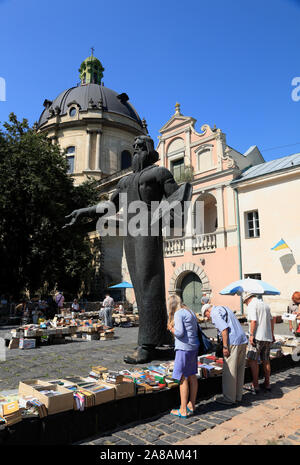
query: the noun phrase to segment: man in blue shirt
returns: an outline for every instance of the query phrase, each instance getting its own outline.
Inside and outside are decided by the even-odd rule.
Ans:
[[[247,342],[247,338],[239,322],[232,311],[227,307],[215,306],[211,303],[203,306],[202,311],[203,317],[210,319],[217,329],[223,340],[223,370],[222,383],[223,397],[216,401],[223,404],[233,404],[242,400],[245,366]]]

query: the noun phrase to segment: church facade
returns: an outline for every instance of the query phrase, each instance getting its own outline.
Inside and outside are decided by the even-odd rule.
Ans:
[[[187,216],[187,220],[184,237],[165,238],[165,263],[166,287],[168,295],[176,293],[181,294],[187,305],[196,311],[200,309],[202,294],[211,295],[216,304],[227,304],[232,307],[239,308],[239,298],[219,296],[219,291],[231,282],[240,279],[239,252],[239,240],[236,209],[236,197],[230,184],[245,168],[264,162],[263,158],[256,146],[251,147],[244,155],[227,145],[226,135],[216,127],[212,128],[207,124],[202,125],[200,133],[195,128],[196,119],[181,114],[180,105],[176,104],[175,113],[161,129],[157,150],[160,155],[160,164],[170,170],[178,182],[190,176],[190,181],[193,187],[193,193],[190,207]],[[196,210],[198,201],[202,204],[203,213],[204,227],[201,234],[196,234]]]

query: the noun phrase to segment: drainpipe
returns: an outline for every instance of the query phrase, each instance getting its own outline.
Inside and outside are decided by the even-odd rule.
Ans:
[[[238,192],[237,188],[234,188],[235,198],[235,203],[237,219],[237,226],[238,242],[238,246],[239,266],[239,275],[240,279],[243,279],[242,266],[241,242],[240,225],[239,203],[238,198]],[[243,316],[244,312],[244,309],[242,295],[240,298],[240,307],[241,313]]]

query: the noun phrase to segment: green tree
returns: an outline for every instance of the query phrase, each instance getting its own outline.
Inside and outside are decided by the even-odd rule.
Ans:
[[[8,122],[3,124],[4,129],[0,129],[0,289],[2,293],[9,293],[17,297],[26,288],[32,294],[47,284],[50,291],[56,284],[67,293],[76,294],[84,280],[87,284],[93,272],[92,262],[93,258],[87,233],[90,225],[84,224],[76,228],[62,229],[66,221],[65,216],[75,209],[95,204],[99,198],[95,185],[96,181],[87,181],[79,186],[74,186],[72,178],[67,174],[68,164],[65,155],[57,144],[53,144],[45,135],[29,127],[27,120],[19,122],[14,114],[10,114]]]

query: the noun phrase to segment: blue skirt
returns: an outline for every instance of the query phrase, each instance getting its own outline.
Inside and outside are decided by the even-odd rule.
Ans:
[[[198,373],[198,349],[191,351],[181,350],[177,349],[175,353],[175,357],[173,373],[172,378],[178,380],[183,376],[187,378]]]

